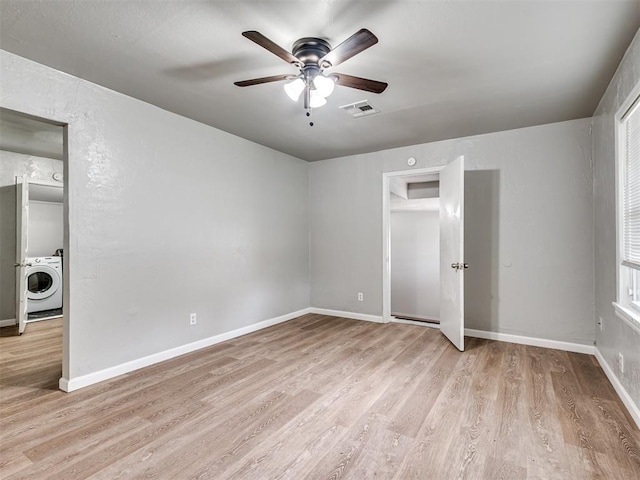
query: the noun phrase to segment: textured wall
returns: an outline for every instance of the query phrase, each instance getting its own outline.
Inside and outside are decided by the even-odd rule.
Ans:
[[[308,266],[308,170],[307,163],[0,50],[0,106],[69,124],[68,131],[68,167],[65,172],[68,201],[68,238],[65,245],[65,306],[69,319],[64,377],[70,379],[307,307],[309,303]],[[197,312],[198,325],[189,327],[189,313]]]
[[[466,156],[465,259],[472,267],[465,273],[466,326],[470,328],[588,344],[593,344],[595,336],[593,320],[593,225],[590,119],[573,121],[382,151],[373,153],[310,163],[311,306],[376,315],[382,315],[382,172],[408,170],[406,159],[412,156],[418,160],[416,168],[441,165],[461,155]],[[357,302],[356,292],[365,292],[364,302]]]
[[[640,334],[616,317],[611,303],[616,300],[617,271],[616,260],[616,214],[614,118],[615,114],[632,90],[640,81],[640,33],[638,33],[629,48],[596,111],[593,118],[594,192],[594,240],[595,262],[595,319],[603,318],[604,327],[602,331],[596,330],[596,339],[597,347],[638,406],[640,407]],[[618,351],[625,355],[625,374],[621,375],[618,368],[617,359]]]
[[[440,304],[439,223],[439,211],[413,211],[411,212],[392,212],[390,216],[391,260],[391,312],[406,315],[415,315],[432,319],[439,320],[440,316],[439,308]]]
[[[63,173],[63,161],[31,156],[0,150],[0,320],[8,320],[15,319],[15,270],[14,265],[16,257],[16,247],[15,243],[16,237],[16,205],[15,176],[26,176],[31,180],[52,181],[53,173]]]

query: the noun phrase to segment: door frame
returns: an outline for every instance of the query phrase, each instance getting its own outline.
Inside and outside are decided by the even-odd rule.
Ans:
[[[15,320],[18,330],[18,335],[22,335],[26,328],[28,316],[27,274],[26,253],[28,249],[29,184],[27,175],[15,176],[16,203],[15,242],[15,287]]]
[[[391,323],[391,252],[390,201],[390,183],[392,179],[400,177],[412,177],[422,175],[432,175],[439,178],[439,173],[446,165],[439,165],[439,166],[400,171],[386,172],[382,174],[382,209],[383,243],[382,255],[383,273],[382,297],[383,301],[383,313],[382,317],[383,323]]]
[[[72,150],[69,139],[76,137],[77,125],[72,119],[62,120],[42,116],[26,108],[18,109],[0,105],[0,110],[6,110],[36,120],[62,127],[63,141],[63,179],[62,183],[63,189],[63,247],[64,251],[63,268],[63,322],[62,345],[62,375],[59,381],[59,388],[64,391],[68,391],[68,380],[70,376],[70,360],[71,356],[70,333],[71,317],[70,312],[71,300],[71,290],[70,261],[73,255],[70,248],[71,240],[70,190],[69,186],[70,170],[70,158],[75,156],[75,150]],[[59,185],[59,183],[48,180],[38,180],[33,182],[49,182]]]

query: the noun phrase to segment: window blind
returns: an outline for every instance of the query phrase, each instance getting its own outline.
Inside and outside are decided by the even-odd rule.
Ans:
[[[640,270],[640,97],[634,103],[623,118],[624,138],[623,144],[624,152],[624,179],[623,202],[623,231],[624,253],[623,264],[634,269]]]

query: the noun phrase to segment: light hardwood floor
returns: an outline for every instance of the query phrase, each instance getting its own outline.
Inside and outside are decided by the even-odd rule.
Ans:
[[[640,479],[640,434],[594,359],[588,355],[468,338],[466,352],[460,353],[435,329],[403,324],[380,324],[316,315],[306,316],[68,394],[55,390],[60,373],[61,321],[49,321],[29,325],[25,336],[0,336],[0,478],[5,479],[191,479],[506,479]]]

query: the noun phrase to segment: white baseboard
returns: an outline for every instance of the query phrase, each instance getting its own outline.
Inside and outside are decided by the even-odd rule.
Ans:
[[[65,377],[61,377],[59,380],[59,389],[65,392],[69,392],[73,391],[69,388],[69,382]],[[82,388],[80,387],[76,387],[76,389],[78,388]]]
[[[579,353],[595,355],[595,346],[575,343],[552,340],[509,334],[479,330],[469,329],[465,329],[465,336],[495,340],[500,341],[555,349]],[[379,323],[385,323],[382,316],[373,315],[311,307],[308,313],[312,313],[317,314],[368,321]],[[392,323],[397,323],[412,324],[432,328],[440,328],[439,324],[428,324],[424,322],[418,322],[399,319],[391,319]]]
[[[312,312],[310,308],[300,310],[237,329],[164,351],[95,372],[69,379],[63,377],[59,379],[59,388],[65,392],[69,392],[128,373],[135,370],[151,365],[210,346],[287,321]]]
[[[640,408],[633,400],[614,372],[597,347],[595,349],[595,355],[599,363],[615,390],[637,425],[640,429]]]
[[[14,318],[15,319],[10,319],[0,320],[0,328],[5,327],[15,326],[16,324],[16,319]]]
[[[343,311],[311,307],[308,313],[332,316],[337,317],[354,319],[379,323],[384,323],[383,318],[380,316]]]
[[[465,336],[513,343],[561,350],[578,353],[595,355],[595,345],[590,345],[582,344],[531,337],[472,329],[465,329]]]

